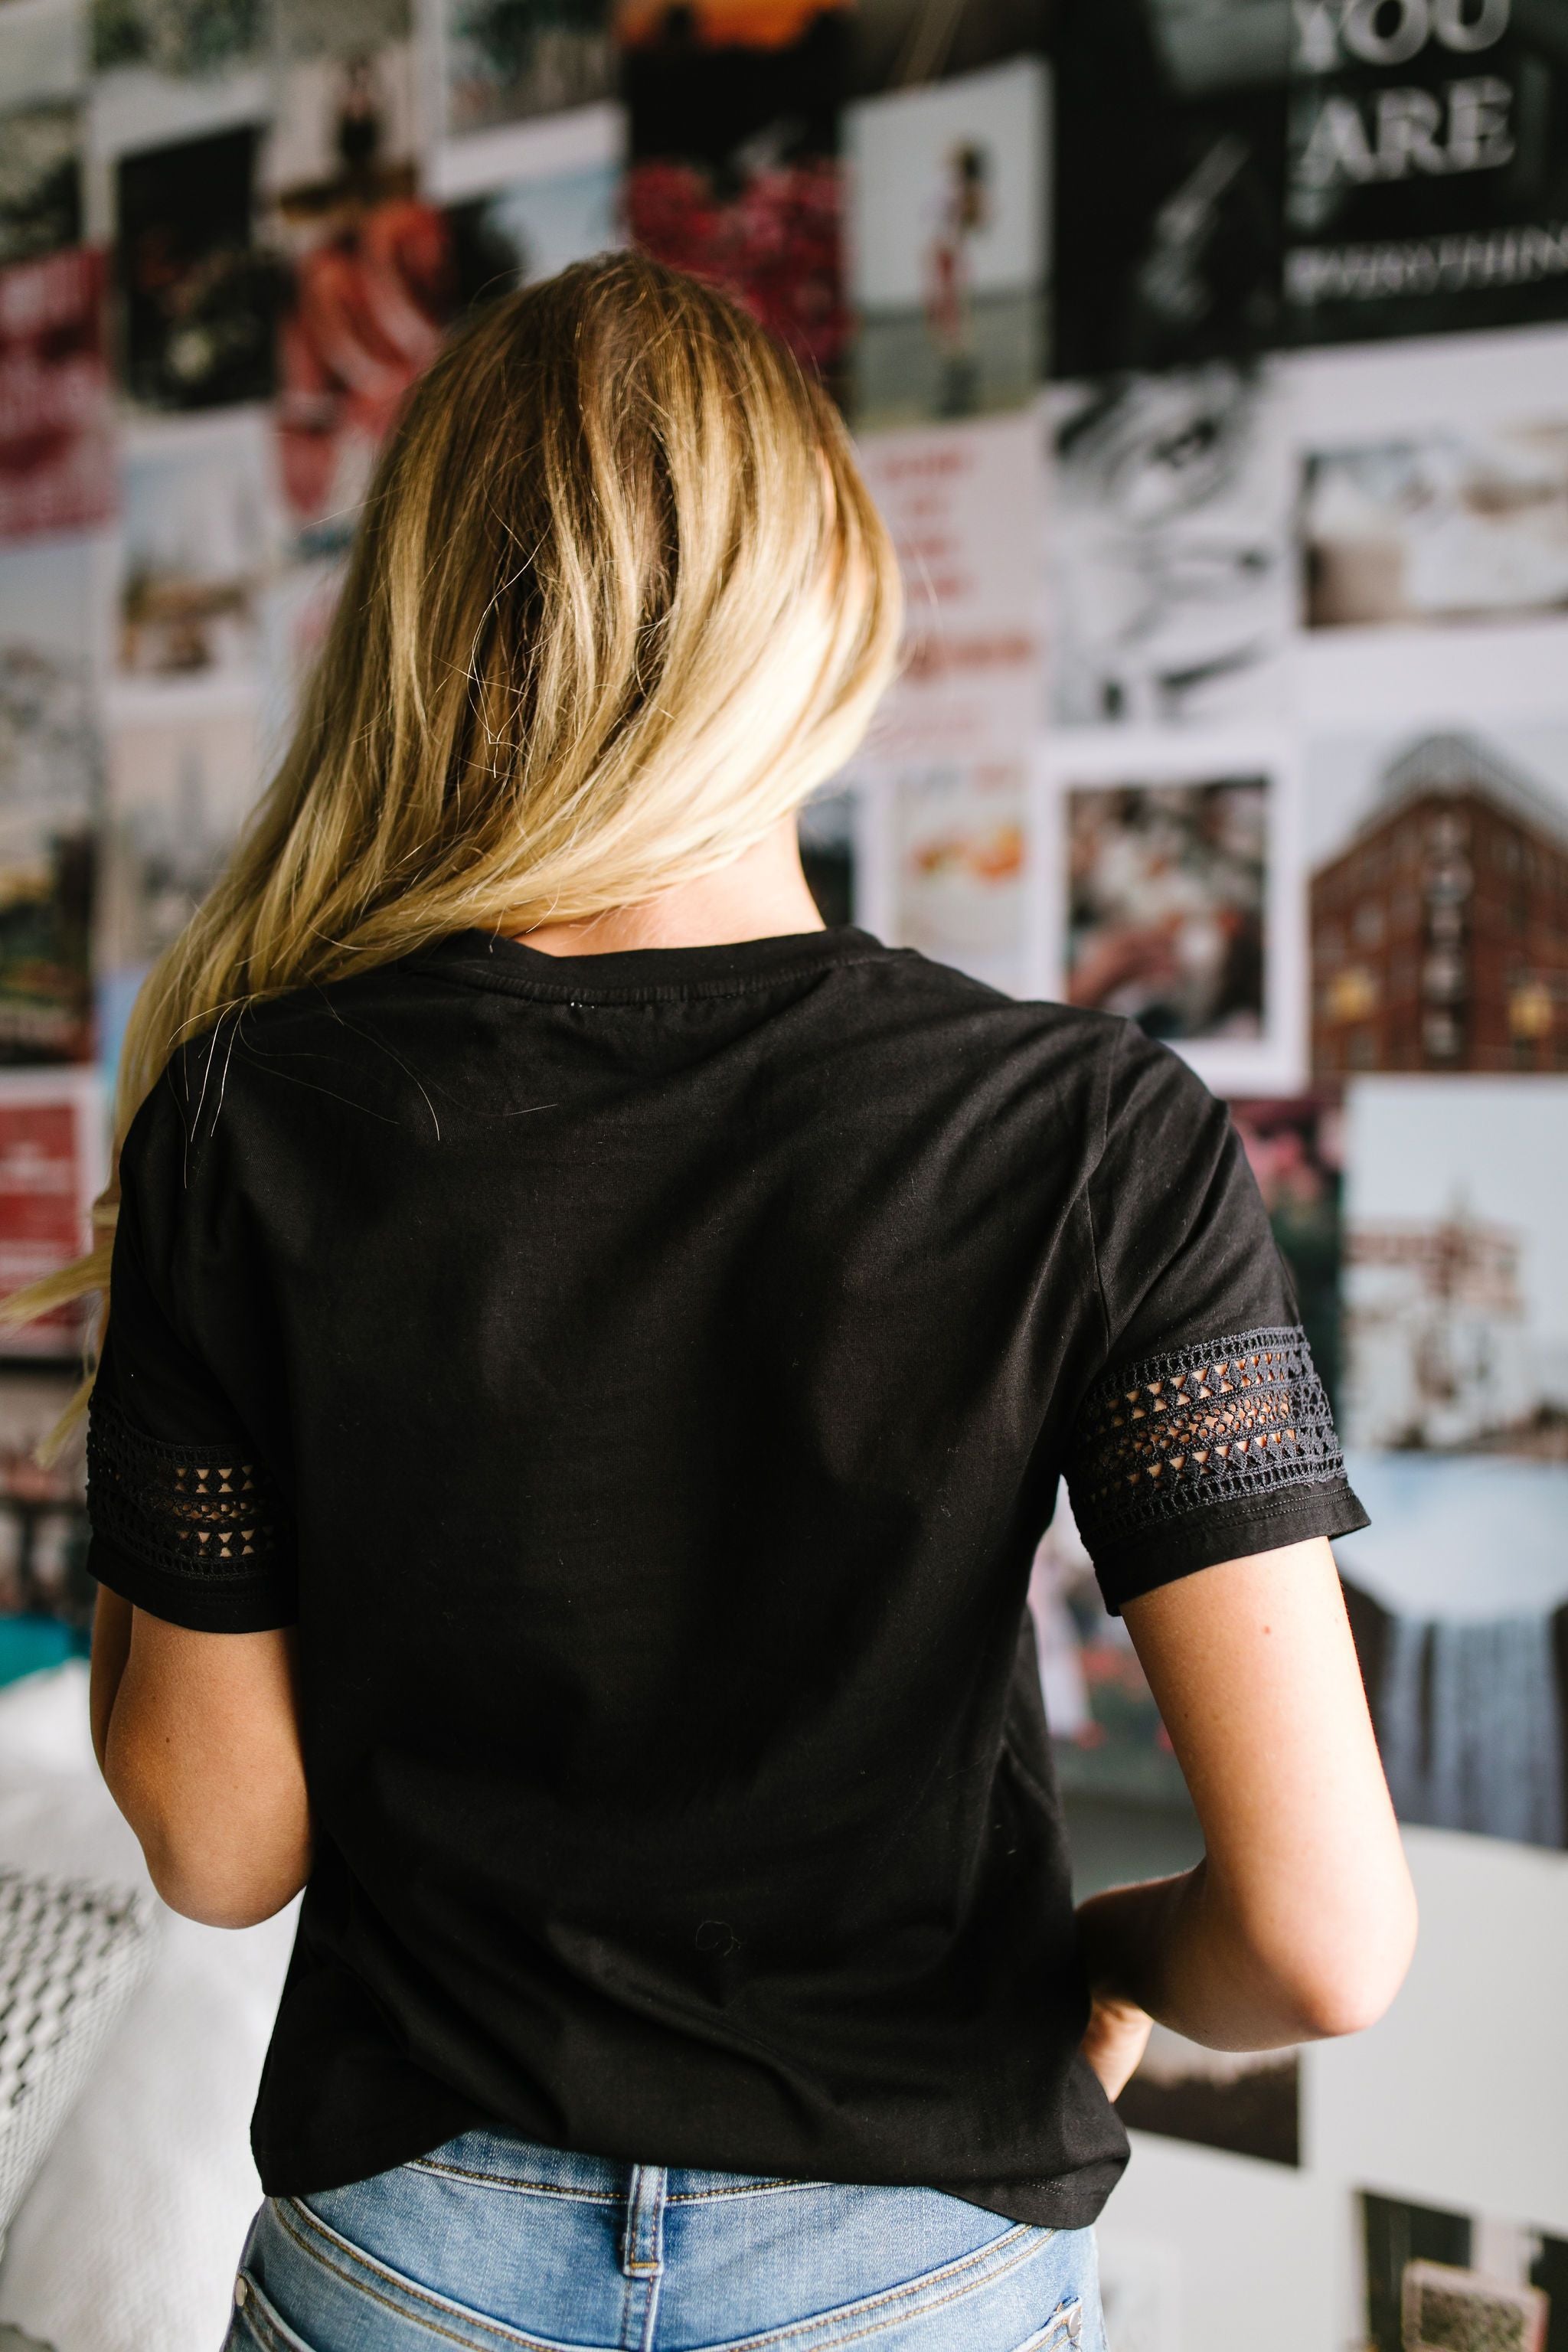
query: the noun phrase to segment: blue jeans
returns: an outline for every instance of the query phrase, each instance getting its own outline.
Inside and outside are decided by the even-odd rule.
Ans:
[[[865,2352],[1104,2352],[1093,2232],[1023,2226],[933,2189],[840,2185],[620,2163],[548,2149],[504,2134],[464,2132],[427,2156],[331,2192],[267,2200],[254,2219],[243,2252],[226,2352],[542,2352],[563,2346],[611,2352],[811,2352],[865,2346]]]

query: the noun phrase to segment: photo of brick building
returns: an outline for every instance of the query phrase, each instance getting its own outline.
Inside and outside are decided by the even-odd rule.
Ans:
[[[1312,1057],[1314,1075],[1330,1077],[1354,1071],[1568,1071],[1568,814],[1522,770],[1468,734],[1436,732],[1406,747],[1383,770],[1372,808],[1346,844],[1312,871],[1310,887]]]

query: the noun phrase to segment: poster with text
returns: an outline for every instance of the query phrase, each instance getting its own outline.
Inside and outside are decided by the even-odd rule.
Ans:
[[[103,1105],[95,1074],[89,1070],[0,1071],[0,1299],[68,1264],[89,1246],[91,1204],[107,1174]],[[0,1353],[15,1359],[72,1360],[79,1356],[85,1317],[78,1301],[16,1329],[0,1329]]]
[[[94,689],[95,609],[101,593],[97,551],[89,541],[75,538],[32,541],[0,553],[0,1064],[78,1061],[90,1054],[89,949],[100,751]]]
[[[843,176],[837,152],[849,10],[837,0],[720,0],[700,10],[684,0],[626,0],[617,20],[631,145],[625,212],[630,242],[657,259],[723,286],[831,383],[837,382],[849,336],[843,247]]]
[[[1038,520],[1044,499],[1043,452],[1037,419],[1029,413],[864,436],[858,447],[862,469],[893,537],[907,596],[904,656],[897,677],[879,709],[861,764],[1024,757],[1043,707],[1045,650]]]
[[[975,415],[1019,405],[1029,398],[1043,370],[1048,253],[1048,79],[1043,59],[1021,58],[976,73],[862,100],[846,114],[845,152],[852,199],[849,226],[850,285],[856,320],[848,389],[851,411],[861,428]]]
[[[98,250],[76,247],[0,268],[0,541],[83,529],[106,521],[115,504],[113,414],[106,347],[104,256]]]
[[[1374,729],[1312,737],[1307,745],[1304,825],[1311,969],[1311,1047],[1313,1070],[1327,1078],[1358,1071],[1542,1073],[1568,1070],[1568,726],[1459,726],[1436,730]]]
[[[1295,473],[1285,390],[1277,368],[1217,360],[1199,368],[1118,376],[1055,391],[1047,405],[1055,478],[1047,524],[1053,628],[1052,709],[1058,723],[1216,723],[1273,716],[1283,709],[1286,661],[1295,607]]]
[[[1568,16],[1557,0],[1297,0],[1289,12],[1291,54],[1284,279],[1289,332],[1300,341],[1362,340],[1568,316]]]
[[[1098,0],[1063,13],[1057,58],[1055,321],[1049,359],[1053,372],[1069,379],[1243,355],[1271,346],[1279,337],[1289,10],[1279,0]]]
[[[252,235],[258,131],[251,125],[124,155],[116,167],[119,279],[124,385],[133,399],[150,408],[184,411],[267,397],[274,385],[273,319],[276,286],[273,268]]]

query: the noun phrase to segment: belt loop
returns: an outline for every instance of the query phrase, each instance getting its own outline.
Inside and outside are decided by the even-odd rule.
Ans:
[[[623,2237],[621,2266],[626,2275],[651,2280],[658,2277],[662,2269],[662,2226],[668,2175],[666,2167],[638,2165],[632,2166]]]

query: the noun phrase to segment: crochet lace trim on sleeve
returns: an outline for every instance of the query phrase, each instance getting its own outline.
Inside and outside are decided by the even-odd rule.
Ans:
[[[244,1576],[273,1559],[282,1547],[282,1514],[275,1490],[265,1470],[236,1445],[179,1445],[151,1438],[135,1428],[115,1407],[95,1396],[89,1416],[87,1448],[89,1514],[95,1532],[137,1562],[198,1578]]]
[[[1075,1426],[1068,1478],[1076,1519],[1089,1549],[1224,1503],[1242,1502],[1339,1479],[1345,1466],[1327,1399],[1300,1328],[1252,1329],[1133,1364],[1101,1381],[1086,1400]]]

